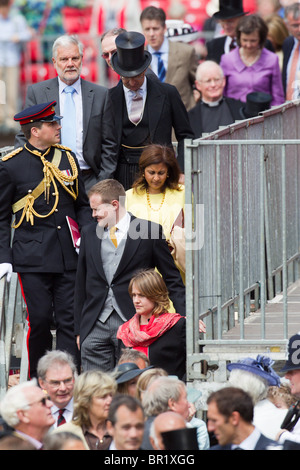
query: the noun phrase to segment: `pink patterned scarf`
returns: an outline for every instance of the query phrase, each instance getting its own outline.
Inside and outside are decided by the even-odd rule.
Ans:
[[[136,314],[128,321],[119,327],[117,334],[117,338],[122,340],[123,344],[127,347],[147,347],[177,323],[180,318],[184,318],[180,314],[167,312],[155,317],[153,314],[147,325],[143,326],[143,331],[140,330],[140,315]]]

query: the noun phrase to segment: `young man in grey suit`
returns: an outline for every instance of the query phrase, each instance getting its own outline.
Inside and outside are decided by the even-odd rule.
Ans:
[[[185,316],[185,289],[179,272],[174,263],[160,225],[133,216],[125,210],[125,192],[123,187],[117,180],[109,179],[97,183],[89,192],[90,205],[97,222],[97,226],[92,224],[83,228],[80,248],[75,289],[75,332],[80,349],[83,369],[87,370],[95,368],[106,371],[112,371],[118,361],[120,346],[116,337],[117,330],[123,322],[129,320],[135,313],[135,309],[128,291],[129,282],[137,271],[150,268],[157,268],[163,277],[167,285],[170,297],[177,312]],[[117,226],[116,239],[116,247],[110,237],[110,228]]]
[[[117,161],[117,149],[112,111],[108,91],[105,87],[86,81],[80,77],[83,57],[83,44],[74,36],[65,35],[56,39],[53,45],[53,61],[58,77],[37,83],[28,87],[26,99],[25,108],[42,102],[56,101],[56,113],[63,116],[62,123],[61,143],[72,148],[77,157],[84,180],[86,191],[99,180],[113,177],[116,169]],[[71,100],[75,110],[70,112],[70,105],[65,105],[67,98],[66,89],[71,86],[75,89]],[[17,134],[15,145],[17,147],[24,145],[24,134]],[[77,130],[72,141],[67,140],[71,135],[73,130]]]

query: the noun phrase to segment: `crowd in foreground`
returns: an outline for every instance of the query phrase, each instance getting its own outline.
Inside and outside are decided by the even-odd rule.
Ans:
[[[300,334],[296,334],[289,339],[288,357],[281,371],[287,380],[282,379],[272,368],[272,362],[269,357],[246,358],[227,366],[229,373],[228,382],[207,397],[207,418],[203,420],[196,417],[196,404],[201,395],[201,384],[196,389],[174,376],[169,376],[164,369],[152,367],[144,353],[131,349],[124,349],[116,367],[111,373],[97,370],[90,370],[79,374],[70,354],[60,351],[50,351],[41,358],[38,365],[38,378],[10,386],[0,405],[1,421],[0,450],[53,450],[168,451],[173,452],[207,450],[299,450],[300,436],[300,412],[297,401],[300,395],[300,367],[294,361]]]

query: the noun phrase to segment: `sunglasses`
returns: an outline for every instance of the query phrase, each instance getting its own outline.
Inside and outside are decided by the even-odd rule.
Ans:
[[[117,50],[116,49],[110,52],[105,52],[101,54],[101,55],[103,59],[107,59],[114,54]]]
[[[46,406],[47,401],[50,401],[50,397],[51,396],[47,395],[46,396],[41,398],[41,399],[34,402],[32,402],[27,405],[32,406],[35,404],[41,403],[44,406]]]

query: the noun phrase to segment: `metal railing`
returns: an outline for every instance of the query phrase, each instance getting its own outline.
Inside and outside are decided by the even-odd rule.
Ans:
[[[185,148],[186,224],[186,236],[188,240],[201,239],[201,243],[195,244],[186,252],[187,348],[188,380],[206,379],[206,372],[200,364],[205,360],[210,361],[210,347],[219,348],[219,356],[225,361],[230,359],[230,354],[235,346],[245,347],[249,354],[256,347],[277,346],[281,351],[285,349],[288,337],[287,287],[299,277],[299,171],[298,154],[300,142],[298,135],[300,120],[300,109],[297,103],[279,107],[251,120],[236,123],[205,138],[186,142]],[[279,338],[274,339],[266,327],[266,303],[281,291],[282,294],[282,330]],[[252,312],[260,308],[260,332],[254,337],[245,335],[245,325]],[[206,332],[199,340],[198,329],[199,317],[206,323]],[[239,336],[232,338],[229,333],[237,324]]]
[[[0,281],[0,370],[0,399],[6,392],[8,384],[12,356],[20,359],[20,381],[25,381],[28,377],[28,359],[26,343],[28,328],[26,317],[26,308],[22,296],[17,274],[13,273],[9,284],[4,277]]]
[[[5,277],[0,280],[0,399],[5,393],[7,389],[11,367],[11,361],[13,357],[19,360],[20,364],[20,381],[26,381],[28,376],[27,333],[28,329],[26,305],[23,299],[20,285],[17,273],[13,273],[10,282],[7,282]],[[0,149],[0,158],[11,151],[13,147],[5,147]]]

